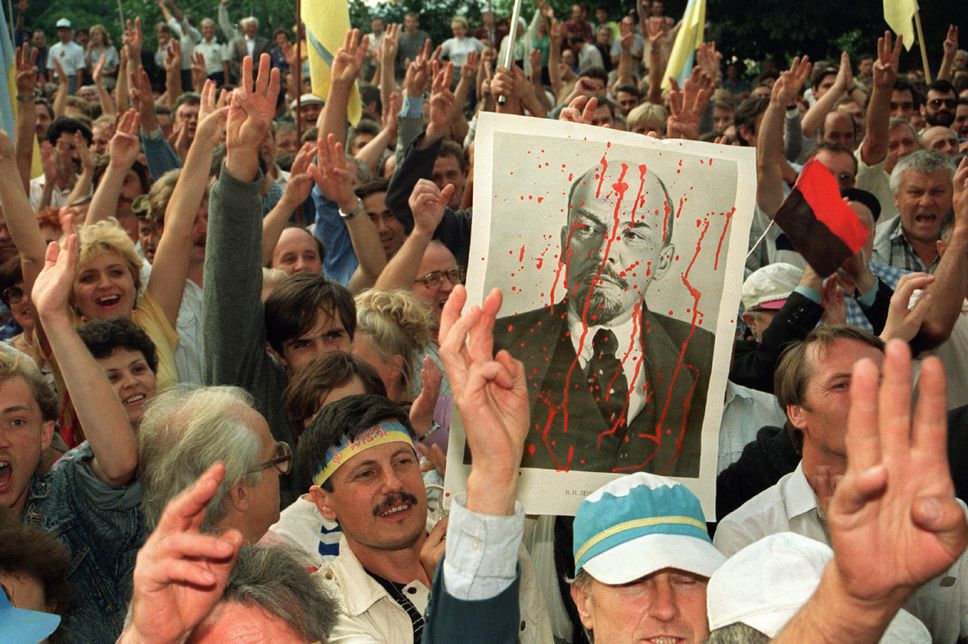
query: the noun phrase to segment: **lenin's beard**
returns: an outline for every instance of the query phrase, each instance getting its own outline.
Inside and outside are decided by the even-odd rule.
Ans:
[[[629,291],[628,282],[622,277],[607,266],[599,273],[599,269],[596,265],[591,270],[587,270],[580,274],[576,281],[578,304],[582,310],[587,310],[587,314],[584,318],[586,323],[591,326],[605,325],[625,313],[627,306],[619,294]],[[588,300],[587,309],[585,307],[586,299]]]

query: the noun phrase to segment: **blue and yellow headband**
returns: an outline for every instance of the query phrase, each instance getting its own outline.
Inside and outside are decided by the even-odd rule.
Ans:
[[[313,477],[314,485],[320,486],[333,475],[337,469],[357,454],[368,449],[384,444],[395,442],[403,442],[413,447],[413,441],[408,431],[404,425],[396,421],[384,421],[362,432],[352,439],[347,435],[338,443],[327,450],[321,462],[316,466]]]

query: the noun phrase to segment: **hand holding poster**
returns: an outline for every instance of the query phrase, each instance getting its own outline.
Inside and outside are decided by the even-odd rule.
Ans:
[[[521,499],[528,513],[573,514],[583,497],[616,475],[642,470],[677,477],[697,492],[711,516],[719,425],[753,203],[755,172],[753,150],[675,140],[662,141],[634,134],[576,124],[482,113],[476,137],[474,224],[468,273],[469,302],[479,302],[493,286],[503,289],[505,302],[495,328],[495,342],[524,363],[531,408],[531,425],[522,464]],[[448,488],[459,489],[468,469],[460,424],[456,421],[448,456]]]

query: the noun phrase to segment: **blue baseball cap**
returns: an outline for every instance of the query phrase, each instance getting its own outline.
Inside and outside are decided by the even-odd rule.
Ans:
[[[574,523],[574,542],[575,574],[583,569],[596,580],[609,585],[624,584],[649,575],[666,568],[673,568],[708,578],[725,561],[725,557],[714,547],[706,529],[706,523],[699,501],[685,486],[664,477],[645,473],[637,473],[613,480],[587,497],[579,507]]]
[[[54,614],[18,608],[12,606],[5,592],[0,592],[0,630],[3,642],[11,644],[35,644],[51,635],[57,628],[61,620],[60,616]]]

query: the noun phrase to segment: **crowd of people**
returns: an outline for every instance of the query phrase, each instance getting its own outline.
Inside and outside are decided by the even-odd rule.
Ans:
[[[26,0],[18,4],[15,130],[0,135],[0,584],[25,641],[557,642],[968,641],[968,376],[968,56],[950,27],[935,80],[900,71],[901,37],[869,35],[871,54],[812,62],[807,51],[784,66],[764,60],[756,77],[703,42],[688,79],[663,91],[663,75],[679,28],[661,0],[641,0],[626,16],[576,3],[566,17],[539,0],[518,21],[485,12],[479,25],[455,15],[450,39],[434,43],[411,12],[399,26],[376,16],[333,51],[327,96],[311,93],[306,34],[233,14],[229,0],[212,7],[215,17],[187,16],[173,0],[158,0],[157,50],[146,49],[141,18],[126,23],[118,44],[103,25],[25,25]],[[525,516],[517,499],[519,467],[529,456],[531,367],[521,355],[535,338],[506,336],[499,290],[474,307],[463,286],[470,259],[476,121],[486,111],[757,149],[755,205],[742,290],[742,309],[725,390],[713,390],[706,372],[677,405],[722,398],[714,516],[705,516],[693,492],[650,469],[620,476],[584,499],[575,517]],[[805,164],[813,159],[830,171],[868,240],[830,276],[821,277],[773,220]],[[589,351],[563,344],[587,376],[574,397],[608,398],[603,387],[623,383],[619,404],[588,407],[615,428],[617,448],[650,406],[648,388],[603,346],[622,342],[633,365],[647,360],[644,339],[615,339],[620,323],[601,315]],[[595,213],[615,196],[588,190],[568,218],[586,233],[562,236],[561,263],[572,278],[569,297],[603,309],[648,297],[604,280],[581,280],[578,265],[611,261],[620,272],[640,260]],[[442,493],[452,414],[459,414],[471,460],[465,492],[450,500]],[[714,339],[708,335],[686,358],[709,365]],[[363,118],[348,123],[358,91]]]

